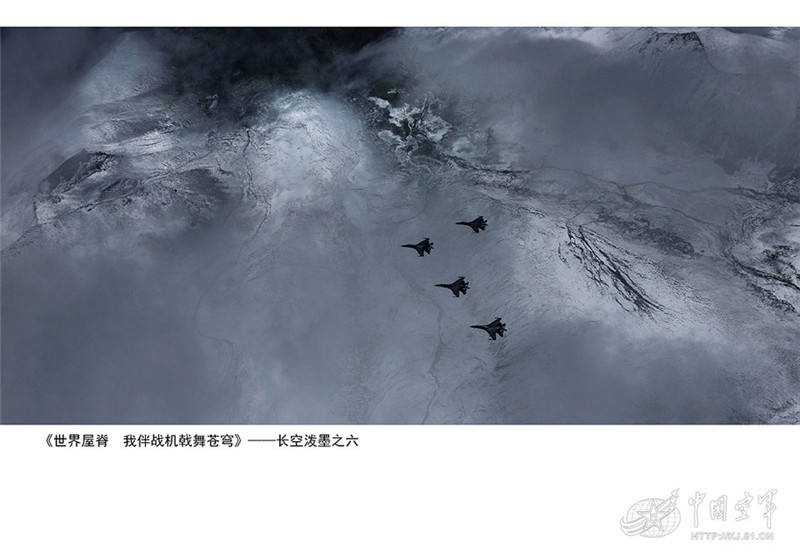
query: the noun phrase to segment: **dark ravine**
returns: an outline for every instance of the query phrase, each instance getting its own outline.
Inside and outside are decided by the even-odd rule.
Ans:
[[[610,291],[615,294],[614,299],[623,309],[635,311],[650,315],[664,308],[648,296],[635,282],[627,272],[626,262],[616,257],[603,248],[611,245],[602,237],[580,225],[574,230],[567,224],[567,246],[581,263],[592,281],[602,290]]]

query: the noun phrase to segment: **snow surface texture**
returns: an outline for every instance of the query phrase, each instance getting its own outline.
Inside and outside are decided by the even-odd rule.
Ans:
[[[717,29],[404,29],[352,40],[347,33],[263,31],[243,38],[234,31],[122,31],[93,49],[91,63],[74,77],[61,77],[45,105],[4,120],[2,182],[2,422],[23,423],[799,423],[800,411],[800,164],[798,160],[800,38],[794,29],[763,30],[756,34]],[[13,78],[15,56],[33,42],[23,29],[3,37],[5,110],[23,107],[26,82]],[[499,315],[508,327],[496,342],[470,324],[487,324]],[[471,285],[466,297],[433,286],[464,275]],[[399,247],[426,237],[435,243],[430,256]],[[454,224],[480,215],[489,220],[485,233]],[[47,56],[29,55],[28,65],[48,76]]]

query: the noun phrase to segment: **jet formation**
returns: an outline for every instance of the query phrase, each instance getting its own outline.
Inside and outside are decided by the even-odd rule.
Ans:
[[[465,225],[471,227],[475,233],[479,233],[480,230],[485,230],[487,223],[483,216],[479,216],[479,217],[469,222],[457,222],[456,225]]]
[[[469,288],[469,284],[462,275],[455,281],[449,284],[435,284],[436,287],[440,287],[447,288],[451,290],[455,297],[459,297],[459,293],[466,295],[467,291]]]
[[[496,335],[503,336],[505,329],[505,324],[500,322],[501,318],[498,317],[488,325],[473,325],[469,327],[473,328],[485,330],[489,335],[491,340],[496,340]]]
[[[471,328],[481,329],[485,331],[489,334],[491,340],[496,340],[497,335],[503,336],[506,328],[505,324],[501,322],[501,318],[498,317],[488,325],[472,325]],[[455,281],[449,284],[435,284],[435,286],[450,289],[453,294],[456,298],[466,294],[469,288],[469,284],[462,275]],[[433,242],[427,238],[416,244],[405,244],[400,247],[415,249],[420,257],[424,257],[425,253],[430,254],[433,247]],[[456,222],[457,225],[462,225],[469,226],[476,233],[486,229],[487,222],[482,215],[473,220],[468,222],[464,221]]]
[[[405,244],[400,247],[412,248],[416,250],[419,256],[423,257],[425,253],[430,254],[433,247],[433,242],[428,239],[430,238],[425,238],[424,240],[416,244]]]

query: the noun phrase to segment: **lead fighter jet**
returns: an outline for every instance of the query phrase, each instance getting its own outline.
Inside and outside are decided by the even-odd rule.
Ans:
[[[428,239],[430,238],[426,238],[417,244],[405,244],[400,247],[412,248],[416,250],[420,257],[424,256],[424,253],[430,253],[433,246],[433,242]]]
[[[435,287],[442,287],[450,289],[453,293],[455,297],[459,297],[459,293],[466,295],[467,291],[469,288],[469,284],[462,275],[457,280],[450,284],[436,284]]]
[[[487,221],[481,216],[479,217],[469,222],[458,222],[455,224],[462,225],[466,225],[471,227],[476,234],[481,230],[486,230]]]
[[[504,323],[500,322],[501,318],[498,317],[492,322],[488,325],[473,325],[469,327],[474,328],[481,329],[487,332],[492,340],[496,340],[496,335],[500,335],[502,337],[506,328]]]

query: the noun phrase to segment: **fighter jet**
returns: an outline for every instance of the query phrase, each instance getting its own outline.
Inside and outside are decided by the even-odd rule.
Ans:
[[[416,250],[420,257],[424,256],[424,253],[430,253],[433,246],[433,242],[428,239],[430,238],[426,238],[417,244],[405,244],[400,247],[412,248]]]
[[[442,287],[450,289],[453,293],[455,297],[459,297],[459,293],[466,295],[467,291],[469,288],[469,284],[462,275],[457,280],[452,283],[448,284],[436,284],[435,287]]]
[[[485,219],[481,215],[479,217],[469,222],[458,222],[455,224],[462,225],[466,225],[471,227],[476,234],[481,230],[485,230],[487,223]]]
[[[469,327],[474,328],[481,329],[487,332],[492,340],[496,340],[496,335],[498,334],[502,337],[506,328],[504,324],[500,322],[501,318],[498,317],[492,322],[488,325],[473,325]]]

